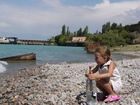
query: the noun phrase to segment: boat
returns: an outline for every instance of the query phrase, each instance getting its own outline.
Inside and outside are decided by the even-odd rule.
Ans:
[[[9,62],[10,61],[29,61],[36,60],[36,54],[32,53],[27,53],[29,54],[26,54],[14,56],[4,58],[0,58],[0,60]]]

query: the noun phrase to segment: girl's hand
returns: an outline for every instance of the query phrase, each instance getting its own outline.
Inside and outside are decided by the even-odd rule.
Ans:
[[[89,70],[86,70],[85,72],[85,76],[88,77],[89,73]]]
[[[97,79],[97,75],[99,74],[94,73],[93,74],[89,74],[88,77],[90,80],[96,80]]]

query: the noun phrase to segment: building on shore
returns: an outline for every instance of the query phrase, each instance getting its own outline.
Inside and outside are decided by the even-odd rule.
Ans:
[[[7,37],[1,37],[0,35],[0,43],[3,44],[4,43],[5,44],[9,44],[10,43],[9,39],[5,38]]]
[[[85,42],[86,38],[87,37],[73,37],[72,40],[72,42]]]

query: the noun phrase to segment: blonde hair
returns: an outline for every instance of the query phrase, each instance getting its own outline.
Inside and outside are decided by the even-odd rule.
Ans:
[[[102,57],[107,57],[107,60],[111,59],[111,53],[109,48],[105,46],[101,46],[103,47],[99,47],[95,49],[95,53],[96,52],[100,53]]]

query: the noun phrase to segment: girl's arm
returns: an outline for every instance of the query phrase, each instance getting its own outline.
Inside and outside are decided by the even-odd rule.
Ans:
[[[98,65],[92,70],[91,74],[96,73],[98,70]],[[88,69],[85,73],[85,75],[87,78],[89,74],[90,74]]]
[[[92,73],[96,73],[98,70],[98,64],[92,71]]]
[[[92,74],[89,74],[88,77],[90,80],[100,79],[104,78],[108,78],[112,76],[114,68],[115,68],[115,66],[114,62],[111,62],[109,66],[108,72],[103,74],[94,74],[96,73]]]

